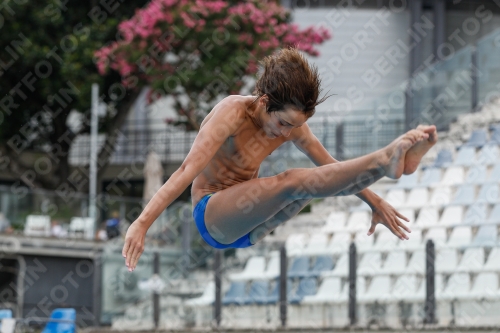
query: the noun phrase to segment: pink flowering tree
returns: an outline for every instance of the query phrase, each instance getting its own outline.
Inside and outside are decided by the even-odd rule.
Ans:
[[[127,88],[135,90],[145,86],[150,86],[149,103],[165,95],[173,96],[178,114],[184,115],[189,129],[198,129],[201,121],[213,104],[223,96],[238,93],[249,77],[255,76],[258,70],[258,60],[283,47],[294,46],[310,55],[315,56],[319,54],[315,46],[330,38],[330,32],[324,28],[313,28],[301,29],[291,22],[291,13],[274,1],[256,0],[240,1],[204,0],[152,0],[145,8],[138,10],[131,19],[120,23],[119,28],[120,39],[98,50],[95,54],[98,70],[103,75],[110,70],[116,70],[121,76],[122,82]]]

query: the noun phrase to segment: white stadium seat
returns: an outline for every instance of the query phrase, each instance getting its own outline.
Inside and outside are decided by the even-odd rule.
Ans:
[[[28,236],[43,237],[49,237],[51,234],[51,227],[50,216],[40,215],[28,215],[26,219],[26,223],[24,229],[24,235]]]
[[[357,211],[351,213],[348,219],[347,226],[348,231],[353,232],[359,231],[362,230],[368,230],[368,229],[370,225],[370,212],[364,211]]]
[[[490,253],[484,266],[484,270],[487,271],[496,271],[496,272],[500,271],[500,248],[497,247],[492,249]]]
[[[413,252],[407,266],[406,271],[409,274],[422,274],[425,272],[426,268],[426,254],[424,250],[418,250]]]
[[[381,302],[385,302],[390,301],[392,296],[391,293],[392,286],[391,281],[391,276],[374,276],[372,280],[367,289],[366,292],[361,294],[357,293],[358,297],[357,296],[357,301],[361,303]]]
[[[328,238],[327,234],[323,233],[317,233],[312,235],[311,236],[307,244],[303,250],[302,253],[304,255],[314,256],[316,255],[325,254],[327,251]]]
[[[462,299],[466,298],[469,294],[471,289],[471,282],[469,273],[453,273],[450,277],[442,293],[435,294],[437,299],[447,300]]]
[[[300,234],[292,234],[287,238],[285,246],[286,246],[287,254],[290,256],[298,255],[301,254],[304,248],[306,243],[307,235],[303,233],[298,233]]]
[[[326,248],[326,253],[334,254],[341,253],[346,253],[348,250],[351,243],[352,237],[350,233],[346,232],[336,232],[331,238],[329,243]]]
[[[359,252],[363,252],[372,250],[373,248],[374,241],[375,237],[373,234],[369,236],[367,235],[368,227],[366,227],[366,229],[357,233],[356,232],[355,239],[356,247]]]
[[[373,249],[379,251],[386,251],[395,249],[397,247],[399,238],[390,231],[389,229],[382,225],[381,225],[377,228],[381,230],[377,232],[376,233],[377,238],[375,243],[374,244]],[[370,237],[374,237],[372,236],[367,236]]]
[[[476,157],[475,159],[476,151],[475,147],[461,147],[454,161],[454,165],[459,166],[468,166],[472,165],[477,162]]]
[[[472,204],[475,200],[476,190],[476,186],[473,184],[464,184],[462,185],[457,187],[455,193],[455,194],[451,202],[451,204],[456,205],[468,205]]]
[[[452,206],[447,206],[444,210],[440,219],[438,223],[441,226],[445,227],[447,226],[460,224],[462,223],[464,207],[460,205],[454,205]]]
[[[93,218],[79,217],[72,217],[70,223],[68,232],[70,237],[77,238],[83,238],[89,240],[93,240],[95,237],[95,233],[94,229],[95,223]]]
[[[406,252],[397,250],[396,250],[389,253],[380,271],[381,274],[404,274],[406,270]]]
[[[457,226],[453,228],[453,229],[448,240],[447,245],[449,247],[460,247],[465,246],[470,244],[472,240],[472,232],[471,227],[467,226]]]
[[[485,254],[483,248],[469,248],[465,250],[465,251],[461,259],[456,271],[459,272],[477,272],[482,270],[484,266],[485,262]]]
[[[406,200],[406,194],[404,189],[400,189],[399,188],[395,189],[389,190],[385,198],[386,201],[392,206],[396,208],[402,207],[405,204]]]
[[[409,238],[408,240],[399,240],[399,248],[406,250],[414,251],[419,249],[423,247],[424,245],[422,241],[422,231],[418,229],[412,229],[411,228],[412,232],[408,234]]]
[[[381,269],[382,257],[380,252],[366,252],[362,257],[357,268],[357,274],[361,276],[368,276],[375,275],[379,273]]]
[[[321,283],[316,294],[314,295],[305,296],[302,301],[302,303],[307,304],[330,303],[337,303],[341,299],[342,287],[342,282],[340,277],[325,277]]]
[[[329,233],[333,233],[339,231],[345,230],[346,229],[346,225],[347,213],[345,212],[340,212],[336,211],[331,213],[328,217],[326,221],[326,223],[322,229],[323,232]]]
[[[410,191],[407,200],[404,206],[410,208],[419,208],[423,207],[427,205],[429,200],[429,196],[428,189],[426,188],[415,188]]]
[[[397,301],[403,301],[410,302],[418,298],[419,298],[418,291],[418,280],[416,275],[402,275],[397,278],[393,288],[391,288],[392,300]]]
[[[498,279],[498,273],[486,272],[488,273],[481,273],[477,275],[472,287],[468,295],[467,294],[468,298],[479,300],[485,299],[489,299],[498,300],[499,296]]]
[[[436,252],[435,267],[436,272],[443,273],[452,273],[456,271],[458,258],[456,249],[441,249]]]
[[[491,165],[497,163],[497,162],[499,158],[499,150],[497,145],[490,144],[484,146],[479,153],[478,159],[478,163],[482,165]]]
[[[444,228],[433,228],[428,230],[424,238],[424,241],[431,239],[437,247],[441,247],[442,246],[446,243],[447,237],[446,229]]]
[[[340,277],[344,277],[348,276],[349,268],[349,258],[348,253],[343,253],[338,259],[335,263],[335,268],[331,271],[322,272],[320,276],[326,277],[331,276]]]
[[[479,227],[477,232],[472,242],[472,246],[492,247],[496,245],[497,243],[498,231],[498,227],[495,225],[484,225]]]
[[[480,164],[470,167],[466,175],[464,182],[470,184],[481,184],[485,182],[486,180],[487,170],[486,165]]]
[[[229,275],[230,280],[236,281],[247,280],[257,279],[262,278],[265,268],[265,257],[259,256],[255,256],[249,258],[246,263],[244,270],[242,272],[236,273]]]
[[[448,186],[443,186],[441,187],[435,188],[429,201],[429,205],[433,207],[438,207],[447,205],[451,202],[452,192],[452,188]]]
[[[280,258],[279,251],[272,251],[270,254],[270,258],[266,268],[264,272],[263,271],[261,279],[273,279],[279,276],[280,274]]]
[[[420,210],[420,211],[417,218],[415,223],[417,227],[422,228],[428,227],[431,226],[436,226],[438,222],[439,218],[439,213],[437,208],[431,207],[425,207]]]
[[[464,171],[463,167],[457,166],[453,166],[448,168],[447,168],[440,183],[440,186],[448,186],[457,185],[463,183],[464,179]]]

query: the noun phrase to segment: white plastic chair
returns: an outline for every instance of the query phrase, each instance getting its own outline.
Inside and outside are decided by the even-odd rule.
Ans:
[[[471,285],[470,276],[468,273],[453,273],[450,277],[443,292],[436,295],[436,299],[448,300],[461,299],[465,299],[469,294],[471,289]]]
[[[463,215],[463,206],[459,205],[452,205],[454,206],[450,206],[446,207],[442,214],[440,221],[437,223],[441,226],[445,226],[454,225],[462,223]]]
[[[476,191],[475,186],[474,184],[463,184],[456,188],[455,194],[451,202],[451,204],[456,205],[468,205],[472,204],[475,200]]]
[[[272,251],[270,255],[270,258],[266,268],[261,277],[263,279],[273,279],[279,276],[280,274],[280,256],[278,251]]]
[[[477,162],[476,157],[475,159],[476,152],[476,148],[474,147],[464,147],[462,146],[460,150],[459,150],[454,162],[454,165],[459,166],[468,166],[472,165]]]
[[[370,225],[370,213],[366,211],[357,211],[351,213],[348,219],[347,226],[348,231],[353,232],[368,229]]]
[[[439,218],[439,213],[437,208],[429,207],[425,207],[420,210],[420,211],[415,223],[416,227],[423,228],[437,225]]]
[[[451,187],[447,186],[445,186],[441,187],[435,188],[431,197],[428,204],[433,207],[439,207],[447,205],[451,202],[452,191]]]
[[[486,144],[480,151],[478,157],[478,163],[482,164],[483,165],[490,165],[494,164],[498,161],[499,157],[499,150],[497,145],[491,144]]]
[[[303,233],[298,233],[300,234],[293,234],[289,235],[287,239],[285,244],[288,256],[292,256],[301,254],[304,248],[306,243],[307,235]]]
[[[381,269],[382,262],[381,253],[379,252],[368,252],[363,255],[358,266],[357,270],[357,274],[361,276],[366,276],[375,275],[379,273]]]
[[[498,202],[499,196],[499,188],[498,184],[494,183],[490,183],[482,186],[479,192],[478,196],[476,200],[476,203],[487,203],[494,204]]]
[[[321,273],[321,276],[326,277],[331,276],[340,277],[344,277],[348,276],[349,268],[349,258],[348,253],[343,253],[338,259],[335,263],[335,268],[331,271],[326,271]]]
[[[408,301],[408,298],[413,299],[417,298],[417,275],[400,275],[397,279],[394,286],[391,290],[391,296],[392,300],[397,301]]]
[[[433,228],[428,230],[424,238],[424,242],[425,242],[431,238],[437,247],[441,247],[446,243],[447,237],[446,229],[444,228]]]
[[[325,277],[320,285],[316,294],[315,295],[305,296],[302,301],[303,304],[333,303],[337,303],[341,297],[342,286],[342,282],[340,277]]]
[[[355,234],[355,242],[358,253],[359,252],[371,251],[373,249],[375,236],[373,234],[369,236],[367,234],[368,228],[366,228],[366,230],[361,231]]]
[[[478,300],[486,299],[497,300],[499,296],[498,279],[498,275],[495,273],[490,272],[486,273],[482,273],[478,274],[469,293],[467,298]]]
[[[24,229],[24,236],[45,237],[49,237],[51,234],[51,229],[50,216],[40,215],[28,215],[26,221]]]
[[[363,303],[368,303],[377,301],[378,302],[386,302],[391,300],[391,290],[393,286],[391,282],[391,278],[388,276],[375,276],[372,280],[365,293],[359,295],[358,302]]]
[[[331,238],[326,248],[326,253],[332,254],[343,253],[347,252],[351,243],[351,234],[347,232],[336,232]]]
[[[257,279],[261,278],[265,268],[265,257],[261,256],[255,256],[249,258],[246,263],[244,270],[242,272],[236,273],[229,275],[229,279],[233,281],[241,281],[248,280]]]
[[[475,165],[469,168],[465,178],[464,183],[469,184],[481,184],[485,182],[486,180],[487,170],[486,165],[480,164],[479,165]]]
[[[435,266],[436,272],[443,273],[451,273],[456,271],[458,258],[456,249],[441,249],[437,251],[435,262]]]
[[[406,270],[406,253],[403,251],[396,251],[391,252],[390,251],[380,271],[383,274],[404,274]]]
[[[486,221],[487,213],[487,204],[483,203],[477,203],[472,205],[467,209],[467,210],[463,219],[463,224],[472,225],[479,225]]]
[[[450,186],[457,185],[463,183],[464,179],[464,171],[463,167],[457,166],[453,166],[448,168],[447,168],[440,183],[440,186]]]
[[[332,212],[328,217],[326,221],[326,224],[323,226],[322,231],[326,233],[334,233],[340,231],[346,230],[346,225],[347,216],[346,212]]]
[[[492,249],[484,266],[484,271],[493,271],[497,272],[500,271],[500,248],[498,247],[497,247]]]
[[[404,206],[410,208],[420,208],[425,206],[428,204],[429,198],[428,189],[426,188],[415,188],[410,191],[407,200]]]
[[[324,233],[319,233],[311,235],[307,244],[304,248],[302,252],[303,255],[307,255],[311,256],[323,254],[327,253],[328,236]]]
[[[215,283],[211,280],[206,286],[202,295],[199,297],[187,300],[184,305],[193,306],[204,306],[211,305],[215,300]]]
[[[91,240],[95,238],[95,232],[94,228],[95,224],[94,219],[85,217],[72,217],[70,223],[68,232],[70,237],[77,238],[82,238],[86,239]]]
[[[386,201],[392,206],[396,208],[404,206],[405,202],[406,196],[405,190],[403,189],[396,188],[396,189],[389,190],[385,198],[385,202]]]
[[[462,247],[468,245],[470,245],[472,240],[472,231],[470,227],[468,226],[457,226],[453,228],[453,229],[448,240],[447,245],[449,247],[455,247],[453,248]]]
[[[376,240],[374,244],[373,249],[379,251],[384,251],[393,250],[397,248],[399,238],[395,235],[387,228],[386,227],[381,225],[382,226],[378,226],[378,227],[380,231],[376,232],[377,239]],[[370,237],[374,237],[372,236],[367,236]]]
[[[414,251],[422,248],[424,245],[422,242],[422,231],[418,229],[412,229],[412,233],[408,234],[409,238],[408,240],[398,240],[399,245],[398,246],[399,248],[403,250]]]
[[[409,274],[422,274],[425,272],[426,266],[426,254],[424,250],[418,250],[413,252],[406,268],[406,272]]]
[[[484,226],[480,226],[472,242],[472,244],[476,246],[487,247],[492,247],[496,245],[498,240],[498,230],[496,225],[482,225]]]
[[[458,272],[478,272],[482,270],[484,266],[485,262],[485,254],[483,248],[470,248],[466,249],[458,266],[457,269]]]

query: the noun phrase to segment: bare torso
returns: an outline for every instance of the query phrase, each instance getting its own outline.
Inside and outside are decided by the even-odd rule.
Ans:
[[[193,206],[195,206],[202,197],[208,194],[220,191],[232,186],[258,177],[258,170],[263,160],[282,144],[287,141],[287,137],[268,138],[264,132],[254,121],[251,115],[247,112],[244,120],[231,136],[226,140],[206,167],[194,180],[191,191]],[[250,104],[254,97],[248,96],[231,96],[227,98],[236,99],[238,105],[241,103],[241,107],[245,109]],[[211,111],[206,117],[202,123],[200,129],[209,121],[215,111]]]

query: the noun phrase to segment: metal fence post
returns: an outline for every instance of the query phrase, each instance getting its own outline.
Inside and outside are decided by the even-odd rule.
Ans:
[[[153,292],[153,317],[155,328],[158,328],[159,324],[160,310],[160,299],[159,290],[154,289]],[[153,274],[159,276],[159,267],[160,265],[159,254],[158,252],[154,252],[153,263]]]
[[[471,66],[470,70],[471,80],[471,102],[472,112],[476,112],[478,107],[478,95],[479,91],[478,84],[478,71],[477,67],[478,63],[477,58],[477,49],[475,46],[472,48],[471,59]]]
[[[280,316],[282,327],[286,327],[287,315],[287,259],[286,248],[284,244],[280,248],[280,303]]]
[[[339,160],[343,160],[344,158],[344,122],[341,122],[337,124],[336,129],[336,155],[335,157]]]
[[[434,244],[432,240],[428,240],[426,244],[426,297],[424,309],[425,313],[424,324],[433,324],[436,322],[435,311],[436,313],[435,294],[435,248]]]
[[[222,250],[215,250],[214,256],[214,269],[215,291],[214,314],[214,319],[218,328],[220,326],[221,318],[221,290],[222,292],[221,285],[221,272]]]
[[[355,325],[357,321],[356,306],[356,282],[357,278],[356,273],[357,253],[355,244],[352,242],[349,248],[349,301],[348,305],[349,309],[349,313],[350,325]]]

